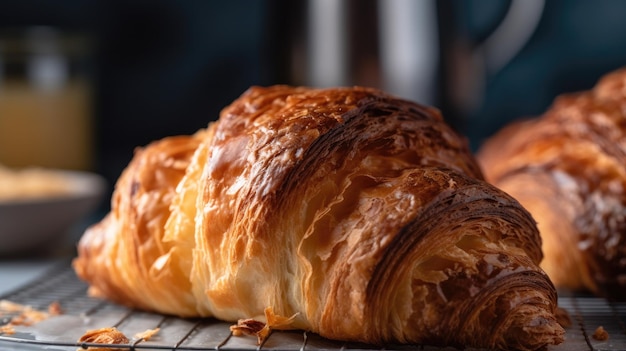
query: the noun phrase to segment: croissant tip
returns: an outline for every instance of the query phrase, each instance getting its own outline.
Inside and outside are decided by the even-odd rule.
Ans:
[[[534,316],[530,315],[517,321],[517,323],[511,324],[506,332],[501,335],[506,335],[504,345],[507,345],[505,349],[524,350],[534,351],[535,350],[544,350],[550,345],[558,345],[564,342],[565,330],[558,322],[555,317],[546,312]]]

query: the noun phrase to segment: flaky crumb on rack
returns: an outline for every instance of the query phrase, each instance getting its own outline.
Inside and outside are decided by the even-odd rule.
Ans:
[[[245,335],[252,336],[256,336],[258,345],[260,345],[268,338],[271,333],[271,330],[288,330],[293,329],[292,324],[298,314],[297,313],[289,317],[282,316],[274,314],[272,306],[265,309],[265,315],[266,323],[253,319],[240,319],[236,325],[229,326],[233,336],[240,336]]]
[[[7,324],[5,325],[0,326],[0,335],[4,334],[7,335],[11,335],[15,334],[15,329],[13,325]]]
[[[603,326],[598,326],[594,332],[592,336],[595,340],[601,341],[605,341],[609,339],[609,333],[605,330]]]
[[[13,315],[6,324],[0,326],[0,334],[11,334],[15,333],[15,326],[30,326],[54,316],[63,314],[63,311],[59,302],[57,301],[53,302],[48,306],[47,311],[38,310],[30,306],[17,303],[6,300],[0,300],[0,315],[9,314]]]
[[[107,347],[106,345],[123,345],[130,344],[131,340],[121,331],[115,327],[104,327],[106,328],[95,329],[86,331],[79,339],[78,342],[82,343],[101,344],[105,346],[90,346],[86,348],[91,351],[102,351],[119,350],[116,348]],[[160,330],[160,328],[155,328],[153,329],[148,329],[142,332],[136,333],[132,341],[136,342],[143,341],[147,341],[157,334]],[[85,350],[85,347],[81,348]]]
[[[53,301],[48,307],[48,314],[52,316],[61,315],[63,314],[63,310],[59,302],[57,301]]]
[[[148,329],[142,332],[135,334],[134,337],[136,339],[140,339],[146,341],[147,341],[150,339],[159,332],[160,328],[156,328],[152,329]]]
[[[89,330],[79,338],[78,342],[82,343],[105,344],[111,345],[116,344],[127,344],[131,341],[120,331],[114,327],[108,327],[104,328]],[[104,347],[88,347],[87,350],[94,351],[107,351],[118,350],[112,348]]]

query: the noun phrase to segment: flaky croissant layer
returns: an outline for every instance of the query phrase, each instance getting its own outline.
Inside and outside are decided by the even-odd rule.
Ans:
[[[482,174],[462,138],[446,125],[437,110],[398,99],[376,90],[356,87],[322,90],[276,86],[267,88],[253,87],[222,112],[219,120],[193,135],[166,138],[139,149],[117,182],[110,213],[82,236],[74,266],[79,276],[90,283],[92,293],[134,307],[183,316],[211,316],[232,322],[243,318],[263,318],[267,306],[280,316],[295,316],[289,327],[310,330],[328,338],[373,343],[408,343],[534,350],[563,341],[563,330],[555,320],[556,290],[538,264],[542,258],[540,237],[532,217],[511,197],[482,180]]]

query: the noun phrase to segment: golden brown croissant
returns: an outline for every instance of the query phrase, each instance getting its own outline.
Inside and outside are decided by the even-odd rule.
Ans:
[[[626,295],[626,68],[605,76],[593,90],[558,97],[551,108],[540,117],[513,123],[502,130],[485,143],[479,152],[478,157],[488,180],[519,200],[537,221],[543,241],[544,260],[542,266],[557,286],[574,290],[588,289],[600,295],[624,299]]]
[[[79,276],[89,282],[93,293],[127,305],[182,316],[211,316],[230,321],[253,317],[262,320],[267,307],[295,328],[310,330],[328,338],[371,343],[417,343],[514,349],[538,349],[563,341],[563,329],[555,322],[556,289],[538,265],[542,257],[539,233],[531,216],[510,196],[483,181],[478,165],[468,149],[466,141],[445,124],[438,111],[364,88],[313,89],[276,86],[267,88],[253,87],[223,111],[219,120],[193,136],[166,138],[139,150],[117,183],[110,213],[83,236],[74,266]]]

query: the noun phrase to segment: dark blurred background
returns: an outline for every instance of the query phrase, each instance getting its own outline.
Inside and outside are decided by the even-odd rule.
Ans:
[[[131,157],[134,148],[165,136],[192,133],[218,118],[220,110],[252,85],[288,84],[324,86],[361,84],[378,87],[410,99],[440,108],[448,122],[470,139],[473,148],[477,148],[483,140],[512,119],[540,114],[558,94],[590,88],[600,76],[626,64],[626,2],[617,0],[517,0],[418,0],[313,0],[147,1],[41,0],[1,1],[0,11],[0,163],[16,167],[35,165],[90,170],[104,175],[112,185]]]

